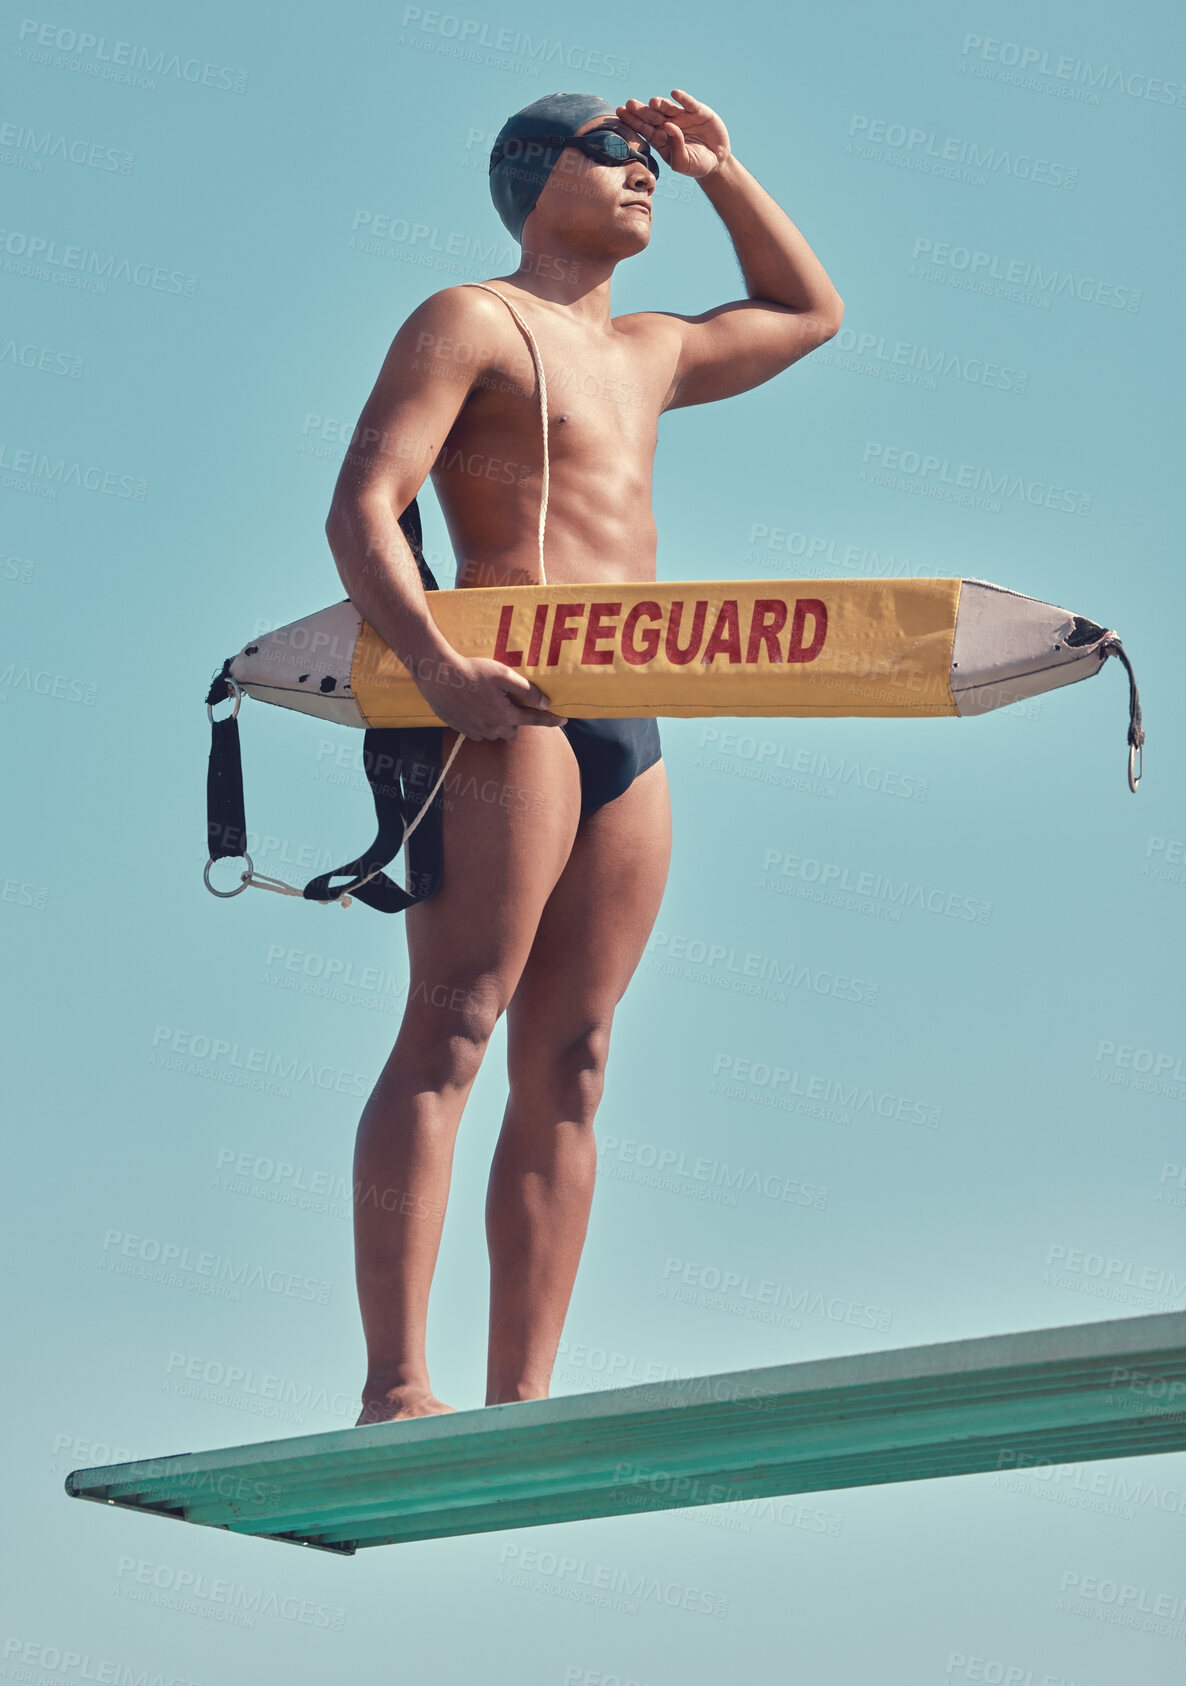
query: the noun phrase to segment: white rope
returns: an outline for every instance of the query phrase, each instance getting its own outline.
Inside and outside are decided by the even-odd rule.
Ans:
[[[543,450],[542,482],[538,534],[540,584],[546,584],[544,560],[544,539],[549,492],[549,445],[546,386],[542,362],[535,339],[530,328],[507,297],[499,291],[483,283],[464,283],[486,290],[504,302],[528,340],[532,355],[540,398]]]

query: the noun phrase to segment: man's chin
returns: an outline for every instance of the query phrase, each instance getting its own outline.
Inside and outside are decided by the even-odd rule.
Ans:
[[[616,230],[624,255],[632,255],[647,248],[651,236],[651,219],[649,214],[633,211],[626,211],[619,222]]]

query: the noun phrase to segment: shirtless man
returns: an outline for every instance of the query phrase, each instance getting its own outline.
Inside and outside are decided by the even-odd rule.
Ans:
[[[400,517],[430,472],[459,562],[458,587],[536,582],[543,453],[539,392],[528,341],[508,302],[534,336],[549,390],[550,481],[544,550],[547,583],[654,580],[657,545],[650,490],[658,419],[665,410],[734,396],[768,380],[836,334],[844,305],[800,231],[733,155],[721,117],[683,91],[612,108],[593,95],[549,95],[507,121],[495,149],[490,188],[501,217],[523,247],[519,269],[491,284],[448,287],[421,303],[397,333],[364,409],[336,489],[326,529],[345,589],[364,617],[407,664],[440,720],[459,791],[444,810],[442,888],[406,912],[410,967],[408,1002],[396,1043],[361,1117],[355,1160],[357,1281],[368,1355],[360,1424],[451,1410],[432,1394],[424,1351],[427,1311],[461,1114],[498,1018],[507,1013],[509,1096],[491,1170],[485,1214],[491,1277],[486,1404],[546,1396],[583,1246],[597,1171],[594,1131],[614,1015],[656,920],[669,866],[671,831],[667,783],[654,721],[563,721],[526,677],[495,660],[460,656],[437,630]],[[729,231],[748,295],[692,317],[656,311],[611,317],[610,286],[616,264],[648,247],[660,168],[695,180]],[[359,1199],[370,1188],[399,1198]]]

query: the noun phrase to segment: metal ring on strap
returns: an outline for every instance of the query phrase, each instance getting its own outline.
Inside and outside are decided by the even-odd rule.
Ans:
[[[223,681],[228,690],[228,697],[233,698],[234,706],[232,714],[225,719],[228,721],[236,719],[239,712],[243,695],[243,691],[236,681],[228,676],[224,676]],[[206,707],[209,723],[215,724],[212,704],[207,702]],[[218,700],[221,701],[229,700],[225,697]]]
[[[210,857],[204,869],[203,878],[206,888],[214,895],[222,899],[228,899],[241,893],[250,885],[254,875],[254,868],[250,855],[244,851],[241,857],[247,864],[247,869],[241,876],[241,881],[237,889],[226,891],[220,891],[213,886],[210,880],[210,870],[214,863],[215,857]]]

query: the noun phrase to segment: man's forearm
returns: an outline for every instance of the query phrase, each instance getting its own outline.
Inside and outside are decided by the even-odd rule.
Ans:
[[[838,320],[843,311],[843,302],[808,243],[783,209],[731,153],[715,170],[700,179],[700,185],[722,219],[734,245],[750,298],[765,300]]]
[[[364,618],[409,669],[414,678],[455,659],[455,652],[434,622],[413,553],[392,510],[358,502],[334,508],[327,523],[327,535],[345,591]]]

